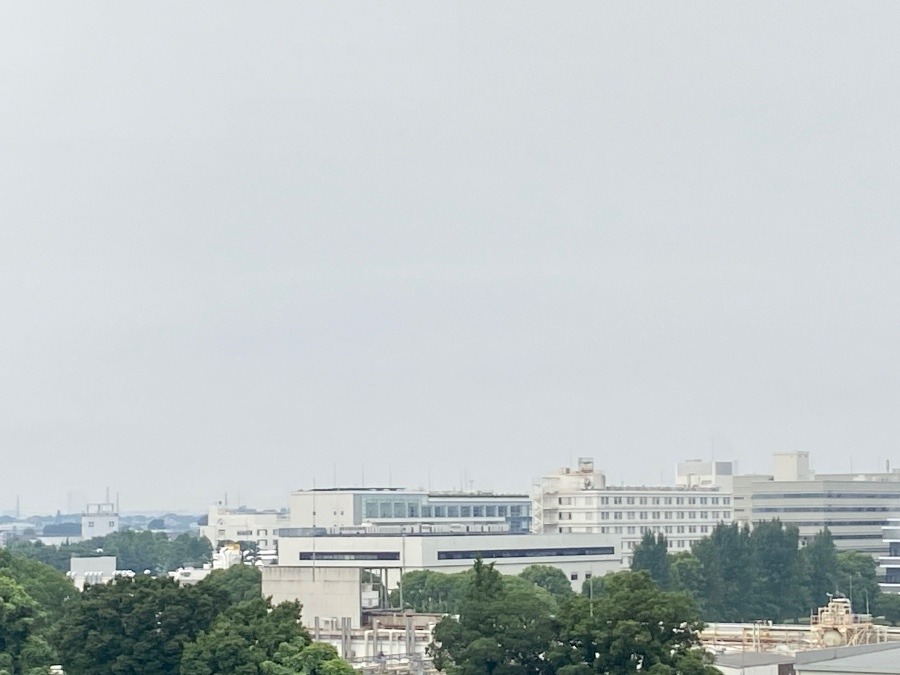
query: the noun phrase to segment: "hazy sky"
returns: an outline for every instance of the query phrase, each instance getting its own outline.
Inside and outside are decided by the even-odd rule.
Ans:
[[[203,508],[229,490],[230,500],[261,506],[283,503],[290,488],[361,482],[411,486],[458,487],[464,471],[474,487],[526,491],[535,476],[589,454],[616,484],[671,481],[676,460],[693,457],[735,458],[743,471],[768,471],[772,451],[808,450],[818,471],[880,469],[887,458],[900,464],[900,90],[900,7],[895,3],[276,3],[44,3],[21,1],[0,8],[0,510],[13,508],[17,492],[27,512],[65,509],[68,491],[99,501],[106,485],[121,493],[123,508]]]

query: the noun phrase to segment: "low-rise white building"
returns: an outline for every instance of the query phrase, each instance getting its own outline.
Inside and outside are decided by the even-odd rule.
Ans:
[[[462,572],[471,568],[477,558],[494,565],[502,574],[516,574],[533,564],[551,565],[562,570],[578,590],[586,579],[622,569],[619,538],[613,535],[455,534],[413,534],[401,535],[373,534],[312,536],[303,529],[295,533],[281,532],[277,565],[261,567],[264,595],[273,597],[274,602],[298,599],[303,603],[305,617],[351,617],[354,627],[359,626],[363,609],[363,583],[366,572],[381,578],[389,589],[395,587],[404,573],[416,570],[429,570],[448,573]]]
[[[119,516],[116,504],[109,502],[87,504],[82,514],[82,524],[81,533],[82,539],[87,540],[97,537],[104,537],[119,530]]]
[[[255,510],[244,507],[230,508],[219,503],[210,507],[208,514],[207,524],[200,527],[200,533],[210,541],[214,549],[219,549],[224,543],[245,541],[255,543],[262,549],[274,548],[277,540],[277,529],[291,525],[286,512],[271,510]]]
[[[714,485],[700,487],[695,485],[663,486],[609,486],[603,472],[595,469],[592,458],[580,458],[576,469],[564,468],[541,478],[535,486],[533,514],[533,531],[537,533],[590,534],[610,535],[621,538],[624,562],[629,565],[631,553],[647,532],[665,534],[672,552],[689,549],[693,544],[709,534],[719,522],[732,522],[731,494]]]

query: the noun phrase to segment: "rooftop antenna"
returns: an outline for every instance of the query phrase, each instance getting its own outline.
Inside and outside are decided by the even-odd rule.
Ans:
[[[105,499],[105,501],[108,505],[110,502],[110,490],[108,486],[106,488]]]

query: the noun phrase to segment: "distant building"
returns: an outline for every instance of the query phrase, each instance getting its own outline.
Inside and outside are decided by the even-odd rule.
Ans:
[[[104,537],[119,530],[119,516],[116,504],[109,502],[87,504],[82,514],[81,527],[82,539],[89,540],[96,537]]]
[[[466,532],[468,527],[475,531],[493,530],[526,533],[531,529],[531,501],[527,494],[496,494],[488,492],[435,492],[417,491],[398,488],[323,488],[295,491],[290,495],[290,527],[322,527],[332,529],[372,526],[397,526],[408,525],[455,526],[457,531]]]
[[[880,557],[879,561],[883,575],[883,581],[879,584],[882,592],[900,593],[900,519],[891,519],[882,527],[883,537],[883,542],[886,554]]]
[[[900,516],[900,472],[833,474],[815,474],[810,467],[809,452],[774,454],[773,474],[768,476],[738,476],[734,479],[736,516],[742,522],[752,524],[777,518],[784,523],[795,525],[799,530],[801,543],[805,543],[826,527],[830,530],[838,550],[855,550],[876,555],[887,551],[882,528],[887,525],[890,518]]]
[[[82,591],[85,585],[105,584],[123,574],[134,575],[130,572],[116,571],[117,561],[116,556],[95,556],[93,557],[71,557],[70,562],[70,570],[66,576],[70,578],[78,590]]]
[[[723,492],[732,493],[733,478],[737,471],[737,462],[693,459],[677,463],[676,469],[676,487],[719,487]]]
[[[228,542],[253,542],[261,549],[275,548],[277,538],[277,529],[291,525],[287,513],[271,510],[255,510],[244,507],[230,508],[219,503],[209,508],[207,524],[200,527],[200,533],[210,541],[215,550]]]
[[[622,569],[618,537],[593,535],[477,534],[321,534],[314,536],[301,527],[295,536],[281,535],[277,564],[261,567],[263,596],[273,596],[273,602],[298,599],[303,603],[305,616],[309,622],[316,617],[350,617],[353,627],[361,626],[363,610],[387,609],[386,598],[371,598],[373,578],[378,578],[385,590],[397,589],[402,573],[424,570],[452,573],[470,570],[477,558],[494,565],[502,574],[517,574],[532,564],[552,565],[562,570],[578,591],[586,579]]]
[[[631,553],[646,533],[663,533],[672,552],[690,549],[693,544],[709,534],[719,522],[732,522],[731,494],[714,485],[642,486],[610,486],[603,471],[595,469],[593,458],[579,458],[577,469],[563,468],[541,478],[535,486],[533,517],[533,531],[537,533],[561,533],[611,535],[621,538],[624,562],[630,564]]]

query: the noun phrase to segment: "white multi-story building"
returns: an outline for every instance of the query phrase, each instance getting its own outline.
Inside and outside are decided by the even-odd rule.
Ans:
[[[117,505],[108,501],[103,503],[87,504],[82,514],[82,525],[81,538],[86,541],[96,537],[104,537],[119,530],[119,517]]]
[[[464,532],[489,530],[526,533],[530,531],[531,519],[531,501],[527,494],[498,494],[482,492],[435,492],[417,491],[398,488],[374,488],[322,488],[292,492],[290,499],[290,524],[291,528],[316,527],[334,530],[372,526],[380,529],[391,526],[424,525]]]
[[[277,529],[291,525],[287,513],[273,510],[254,510],[243,507],[237,508],[230,508],[219,503],[210,507],[208,514],[207,524],[200,527],[200,533],[210,541],[214,549],[219,549],[225,542],[239,542],[244,541],[256,543],[261,549],[273,548],[277,540]]]
[[[512,495],[477,492],[434,492],[416,491],[399,488],[317,488],[297,491],[290,494],[288,511],[265,511],[242,508],[230,508],[219,503],[210,507],[206,525],[201,526],[201,532],[216,548],[226,542],[251,541],[263,549],[275,547],[282,530],[296,531],[313,528],[321,532],[337,533],[352,530],[384,533],[419,532],[495,532],[526,533],[530,531],[531,517],[531,499],[525,494]]]
[[[737,472],[737,463],[732,461],[723,461],[692,459],[677,463],[676,471],[676,487],[717,487],[724,492],[732,493],[733,478]]]
[[[503,534],[369,534],[293,534],[284,532],[279,541],[278,562],[274,565],[261,567],[263,595],[272,596],[274,602],[298,599],[303,603],[305,617],[350,617],[354,627],[360,625],[366,591],[364,581],[378,576],[386,589],[396,589],[403,573],[420,570],[454,573],[469,570],[478,557],[504,574],[517,574],[530,565],[538,564],[555,566],[565,573],[575,589],[579,590],[586,579],[622,569],[618,537],[610,535]],[[376,610],[378,602],[367,606]]]
[[[577,469],[564,468],[541,478],[535,487],[533,514],[533,531],[537,533],[560,533],[610,535],[621,538],[624,563],[630,564],[630,554],[647,532],[664,534],[673,552],[690,549],[691,545],[708,535],[719,522],[732,522],[731,494],[714,485],[700,487],[689,485],[666,487],[609,486],[603,471],[595,470],[592,458],[580,458]]]
[[[883,574],[883,580],[880,584],[882,592],[900,593],[900,519],[891,519],[883,527],[883,542],[887,555],[881,556],[879,561]]]
[[[775,453],[773,474],[769,476],[735,477],[735,503],[739,505],[738,519],[751,525],[777,518],[783,523],[795,525],[799,530],[801,543],[807,542],[827,526],[838,550],[852,550],[871,553],[875,555],[886,552],[888,547],[883,540],[883,528],[891,517],[900,516],[900,473],[887,471],[882,473],[816,474],[810,469],[809,452]]]

